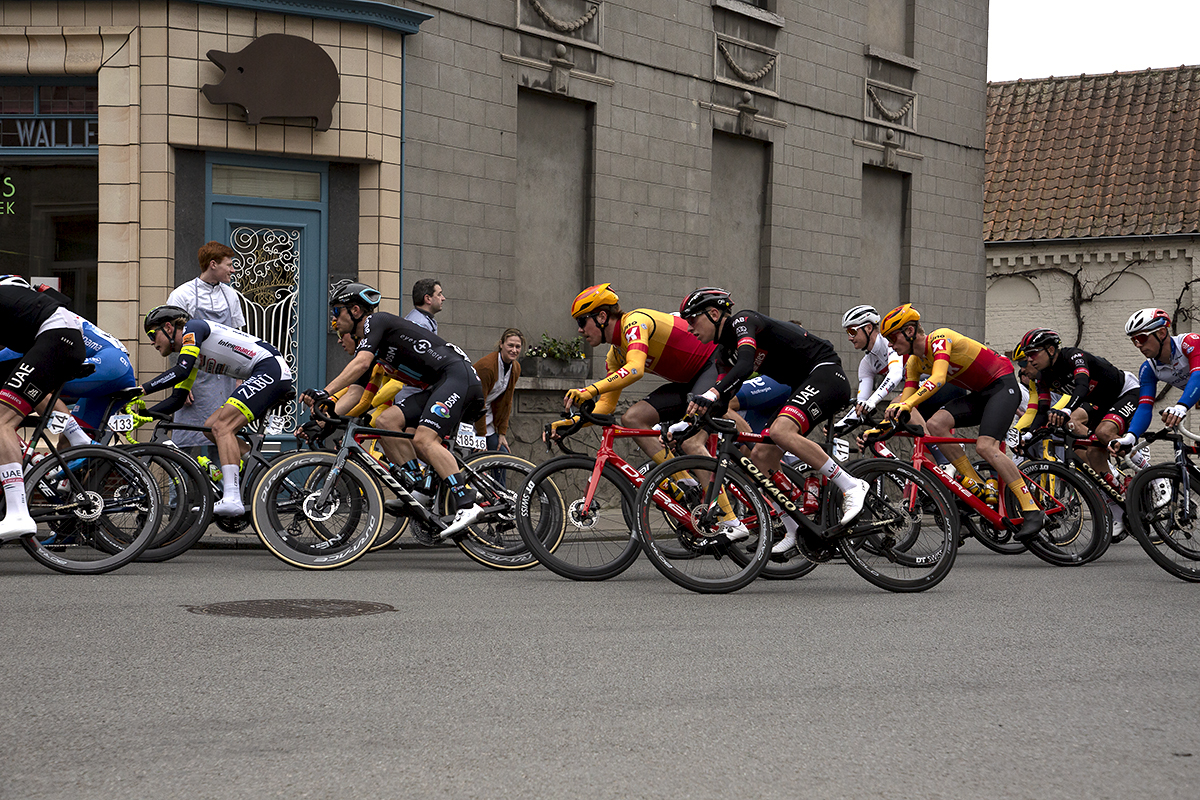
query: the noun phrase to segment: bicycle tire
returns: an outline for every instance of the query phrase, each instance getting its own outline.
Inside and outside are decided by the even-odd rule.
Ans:
[[[525,546],[543,566],[562,577],[582,581],[606,580],[622,573],[633,563],[641,549],[631,527],[633,492],[628,479],[612,465],[605,465],[588,508],[582,507],[596,463],[596,458],[574,455],[564,455],[546,461],[532,471],[518,493],[517,527]],[[542,504],[541,498],[558,496],[559,501]]]
[[[347,460],[324,506],[318,509],[314,505],[324,487],[329,471],[337,459],[337,454],[321,451],[300,451],[274,460],[258,481],[251,503],[251,519],[258,536],[271,553],[284,562],[302,569],[323,570],[340,568],[352,563],[366,553],[378,534],[383,522],[383,498],[374,477],[356,462]]]
[[[509,454],[481,451],[464,459],[469,485],[479,493],[479,503],[490,510],[494,507],[499,509],[495,514],[489,513],[489,518],[468,526],[461,535],[455,536],[455,543],[468,557],[490,568],[500,570],[517,570],[530,568],[538,563],[536,556],[527,547],[517,528],[517,490],[536,467],[531,462]],[[561,507],[561,497],[552,483],[544,484],[531,500],[546,509],[554,502]],[[453,501],[449,492],[443,492],[441,499],[444,515],[454,514]],[[478,479],[471,478],[470,473],[478,474]]]
[[[29,513],[38,524],[38,532],[21,537],[21,543],[34,559],[54,570],[69,574],[101,574],[117,569],[136,559],[154,540],[160,523],[159,496],[153,478],[137,458],[110,447],[84,445],[70,449],[62,456],[83,490],[82,497],[62,479],[59,461],[47,458],[31,468],[25,478]]]
[[[164,521],[152,544],[138,557],[138,561],[159,562],[171,559],[187,551],[201,539],[212,521],[215,499],[205,475],[193,459],[173,448],[162,445],[146,443],[120,447],[123,451],[149,462],[159,470],[150,469],[151,474],[156,480],[160,494],[160,508]]]
[[[1048,513],[1046,524],[1038,534],[1026,542],[1030,552],[1047,563],[1057,566],[1081,566],[1093,560],[1106,550],[1111,539],[1112,519],[1104,500],[1091,484],[1074,470],[1068,469],[1058,462],[1042,460],[1024,461],[1019,467],[1035,503]],[[1013,525],[1020,525],[1020,516],[1012,518]]]
[[[957,517],[931,477],[907,464],[891,459],[866,459],[854,462],[846,468],[850,474],[869,483],[870,487],[862,512],[851,524],[851,531],[870,529],[869,533],[853,534],[838,541],[839,549],[851,568],[870,583],[889,591],[901,593],[925,591],[939,584],[949,573],[956,558],[959,532],[955,525]],[[832,493],[826,505],[827,519],[834,519],[841,501],[840,493]]]
[[[723,543],[714,541],[718,519],[713,519],[712,524],[701,527],[697,520],[708,509],[703,496],[712,479],[699,481],[700,490],[691,499],[678,490],[678,473],[685,472],[696,478],[705,473],[712,474],[717,468],[718,460],[705,456],[680,456],[659,464],[649,472],[635,494],[633,505],[636,534],[644,552],[658,571],[676,584],[697,593],[728,593],[742,589],[757,578],[769,561],[772,542],[769,510],[756,485],[734,464],[726,465],[720,485],[738,517],[750,530],[756,544],[754,553],[747,553],[741,542]],[[687,525],[664,509],[689,518]],[[681,558],[673,555],[680,546],[687,555]]]
[[[1162,464],[1147,468],[1137,474],[1126,493],[1128,507],[1127,518],[1132,533],[1143,549],[1158,566],[1173,576],[1188,582],[1200,582],[1200,522],[1195,519],[1200,506],[1200,472],[1189,465],[1188,479],[1189,487],[1187,504],[1183,502],[1182,479],[1179,466],[1172,464]],[[1163,489],[1170,493],[1164,497]]]

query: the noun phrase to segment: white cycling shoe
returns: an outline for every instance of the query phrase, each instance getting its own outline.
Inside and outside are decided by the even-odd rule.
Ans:
[[[215,516],[230,517],[239,516],[245,514],[245,508],[240,498],[223,498],[218,502],[214,506],[213,512]]]
[[[37,533],[37,525],[28,514],[8,514],[0,523],[0,543],[16,540],[25,535]]]
[[[722,536],[729,542],[734,542],[743,540],[749,537],[750,533],[749,529],[739,520],[735,519],[719,523],[718,528],[718,535]]]
[[[843,492],[844,512],[839,524],[845,526],[860,514],[864,505],[870,486],[866,481],[856,480],[856,485],[852,488]]]
[[[445,540],[474,523],[478,518],[484,514],[485,510],[482,506],[475,504],[457,511],[453,520],[445,529],[438,534],[438,538]]]

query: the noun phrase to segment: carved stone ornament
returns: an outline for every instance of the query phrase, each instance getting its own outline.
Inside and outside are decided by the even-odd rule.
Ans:
[[[236,104],[245,110],[248,124],[254,125],[269,117],[313,118],[318,131],[327,131],[332,124],[332,110],[340,92],[340,78],[333,60],[324,49],[309,40],[287,34],[267,34],[253,41],[240,51],[233,54],[210,49],[206,56],[225,72],[220,84],[206,84],[201,91],[211,104]]]

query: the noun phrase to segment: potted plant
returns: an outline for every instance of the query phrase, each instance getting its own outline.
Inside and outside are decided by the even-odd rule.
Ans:
[[[582,378],[586,376],[587,370],[586,354],[584,350],[585,341],[581,335],[569,340],[560,340],[543,333],[540,342],[527,350],[521,361],[522,376],[542,377]]]

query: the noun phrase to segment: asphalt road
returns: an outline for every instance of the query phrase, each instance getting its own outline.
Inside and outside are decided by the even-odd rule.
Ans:
[[[1026,556],[1005,558],[968,543],[948,579],[924,595],[894,595],[875,589],[839,563],[824,565],[798,582],[760,582],[732,596],[699,596],[678,589],[640,560],[628,574],[604,583],[574,584],[539,568],[519,573],[491,573],[453,549],[392,551],[371,555],[336,573],[301,572],[255,550],[197,550],[165,564],[136,564],[109,576],[75,577],[50,573],[12,545],[0,548],[0,664],[8,681],[1,708],[0,798],[480,798],[1157,798],[1200,796],[1200,663],[1195,615],[1200,585],[1184,584],[1154,566],[1133,541],[1115,545],[1101,562],[1081,568],[1053,568]],[[235,601],[303,598],[384,603],[397,611],[331,619],[259,619],[196,614],[188,608]]]

